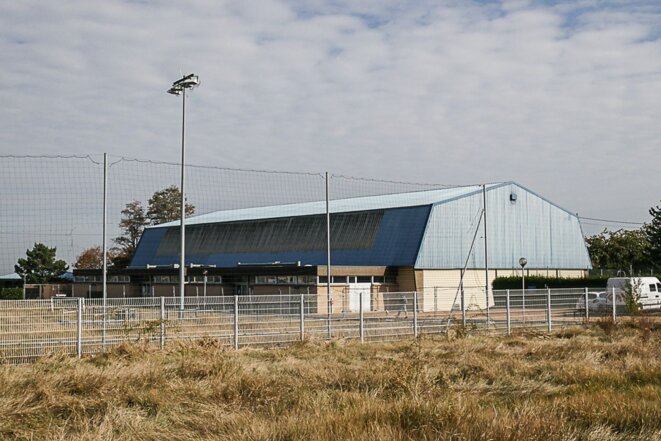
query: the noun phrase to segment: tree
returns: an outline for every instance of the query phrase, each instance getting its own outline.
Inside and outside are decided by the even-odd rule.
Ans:
[[[627,278],[624,287],[624,300],[626,309],[628,313],[632,314],[636,314],[640,312],[642,308],[640,303],[642,291],[642,280],[639,278],[634,278],[632,282],[632,278]]]
[[[84,251],[78,256],[73,268],[78,269],[101,269],[103,261],[103,252],[100,246],[95,246]],[[108,264],[112,267],[113,260],[117,258],[117,249],[111,249],[107,251]]]
[[[41,243],[35,243],[31,250],[26,250],[26,258],[19,258],[15,267],[15,271],[25,279],[27,283],[47,283],[65,273],[68,269],[67,264],[62,260],[56,260],[56,247],[51,248]]]
[[[162,190],[155,192],[149,200],[147,213],[147,217],[152,225],[155,225],[180,219],[181,193],[177,186],[173,185]],[[186,203],[186,216],[194,215],[195,209],[193,205]]]
[[[649,256],[649,242],[644,232],[640,229],[634,230],[625,230],[621,229],[616,231],[605,230],[600,234],[586,238],[589,253],[594,267],[597,268],[620,269],[629,272],[630,268],[639,269],[648,269],[650,265]]]
[[[123,234],[113,240],[119,246],[114,250],[114,255],[111,260],[115,266],[124,267],[128,265],[134,253],[145,226],[149,224],[143,207],[140,201],[135,200],[127,204],[122,212],[122,218],[119,224]]]
[[[644,232],[649,243],[648,256],[651,264],[656,268],[661,268],[661,206],[658,206],[650,208],[649,213],[652,217],[651,222],[643,227]]]

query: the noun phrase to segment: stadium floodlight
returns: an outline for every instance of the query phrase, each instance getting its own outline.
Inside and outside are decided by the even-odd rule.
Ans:
[[[182,121],[181,152],[181,183],[180,190],[181,194],[180,221],[180,251],[179,276],[180,304],[180,308],[183,317],[185,289],[185,195],[185,140],[186,90],[191,89],[199,85],[199,77],[194,74],[189,74],[174,82],[171,87],[167,92],[173,95],[182,96]]]

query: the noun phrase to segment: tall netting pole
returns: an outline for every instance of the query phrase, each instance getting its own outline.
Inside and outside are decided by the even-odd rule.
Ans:
[[[102,241],[102,279],[103,313],[102,345],[102,349],[105,353],[106,348],[107,304],[107,195],[108,173],[108,166],[107,153],[104,153],[103,160],[103,198]]]
[[[489,279],[488,247],[487,232],[487,208],[486,189],[486,185],[483,185],[483,194],[484,216],[484,252],[485,274],[485,278],[486,308],[486,312],[487,330],[490,325],[490,314]]]
[[[329,200],[329,176],[327,171],[325,175],[326,220],[326,237],[327,241],[326,245],[327,257],[327,264],[326,266],[327,272],[327,325],[328,336],[330,339],[332,334],[331,325],[331,309],[332,305],[331,292],[331,259],[330,236],[330,223]]]

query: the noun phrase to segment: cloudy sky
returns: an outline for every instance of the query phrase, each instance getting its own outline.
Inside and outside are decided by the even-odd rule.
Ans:
[[[393,1],[389,0],[235,1],[36,1],[0,2],[0,154],[108,153],[173,161],[179,160],[181,102],[164,91],[182,74],[195,72],[203,83],[188,99],[188,159],[193,163],[243,168],[331,172],[364,177],[455,184],[515,180],[584,216],[647,221],[647,209],[661,200],[661,4],[660,0],[584,1]]]

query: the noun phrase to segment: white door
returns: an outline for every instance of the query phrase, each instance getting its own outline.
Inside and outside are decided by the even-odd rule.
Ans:
[[[349,306],[350,312],[359,312],[360,308],[360,293],[363,292],[363,312],[371,310],[371,283],[356,283],[354,284],[349,284]]]

